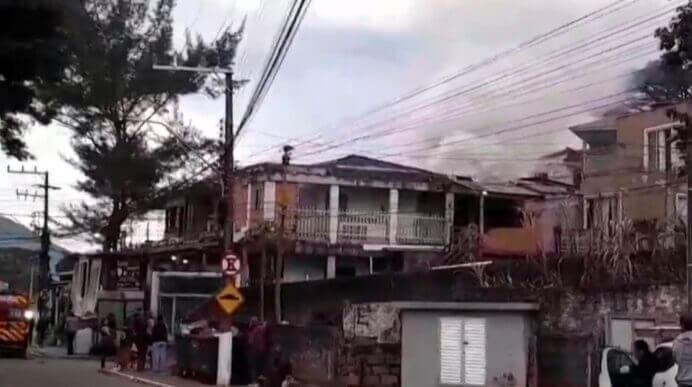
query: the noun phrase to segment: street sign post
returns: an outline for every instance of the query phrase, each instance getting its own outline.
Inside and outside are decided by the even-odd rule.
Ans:
[[[236,287],[232,284],[227,284],[225,288],[221,292],[217,294],[216,298],[217,302],[223,311],[228,315],[233,314],[236,309],[244,302],[244,297]]]
[[[221,261],[223,275],[228,277],[232,277],[237,275],[240,271],[241,265],[240,259],[236,255],[229,251],[227,251],[224,255]]]

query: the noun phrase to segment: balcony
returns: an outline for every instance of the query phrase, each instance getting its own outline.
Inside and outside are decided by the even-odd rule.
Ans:
[[[371,244],[390,244],[390,231],[392,216],[388,212],[376,213],[369,213],[353,210],[343,210],[338,212],[336,226],[336,243]],[[397,223],[393,244],[412,245],[445,245],[445,219],[443,215],[421,214],[408,214],[396,214]],[[330,215],[328,210],[308,208],[288,208],[282,211],[277,209],[277,223],[281,222],[281,217],[284,216],[284,226],[290,237],[296,240],[329,243],[330,239]]]
[[[446,225],[444,216],[435,214],[398,214],[398,224],[396,238],[397,244],[424,245],[445,245]]]

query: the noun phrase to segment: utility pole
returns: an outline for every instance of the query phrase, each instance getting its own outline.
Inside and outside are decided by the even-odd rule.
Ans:
[[[18,196],[31,197],[35,199],[42,196],[44,202],[43,219],[43,223],[41,237],[41,251],[39,257],[39,266],[40,288],[44,289],[48,287],[50,282],[49,267],[50,232],[48,227],[49,215],[49,194],[50,190],[59,190],[60,187],[50,185],[49,180],[49,171],[40,171],[35,168],[32,170],[25,170],[23,166],[20,170],[12,170],[8,165],[7,169],[8,173],[13,174],[36,175],[43,176],[43,184],[36,185],[44,190],[42,195],[36,193],[30,194],[26,190],[23,194],[17,191]]]
[[[232,250],[233,240],[233,234],[234,204],[233,200],[234,184],[234,145],[233,116],[233,76],[232,69],[228,69],[215,67],[211,68],[207,67],[194,67],[171,65],[154,65],[153,70],[176,71],[182,71],[198,73],[221,73],[225,74],[225,112],[223,172],[224,185],[223,194],[226,205],[226,219],[224,224],[223,237],[223,247],[226,252]]]
[[[692,130],[688,120],[686,123],[686,162],[687,184],[687,207],[686,248],[686,282],[687,292],[688,314],[692,314],[692,292],[690,270],[692,267],[692,207],[691,203],[692,189],[692,133],[690,133]]]
[[[277,252],[275,268],[275,319],[278,324],[282,321],[281,291],[282,285],[282,280],[286,246],[285,241],[286,237],[285,226],[288,206],[290,201],[288,197],[287,182],[287,169],[290,164],[291,154],[293,147],[289,145],[283,146],[282,165],[282,183],[279,201],[280,211],[280,216],[279,233],[277,243]]]

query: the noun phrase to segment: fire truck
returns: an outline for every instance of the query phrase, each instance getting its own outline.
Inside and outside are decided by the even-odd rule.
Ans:
[[[35,313],[30,308],[30,301],[28,296],[24,294],[5,290],[7,291],[0,291],[0,352],[8,352],[12,354],[24,357],[31,340],[31,335]]]

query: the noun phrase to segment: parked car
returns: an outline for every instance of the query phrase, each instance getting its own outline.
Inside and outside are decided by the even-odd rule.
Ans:
[[[637,382],[632,372],[633,368],[636,363],[632,356],[627,352],[621,349],[612,347],[607,347],[603,349],[600,363],[599,382],[599,387],[629,387],[636,386]],[[658,369],[653,379],[653,387],[678,387],[675,378],[678,367],[673,358],[672,351],[672,342],[666,342],[658,345],[654,351],[654,355],[658,361]]]

